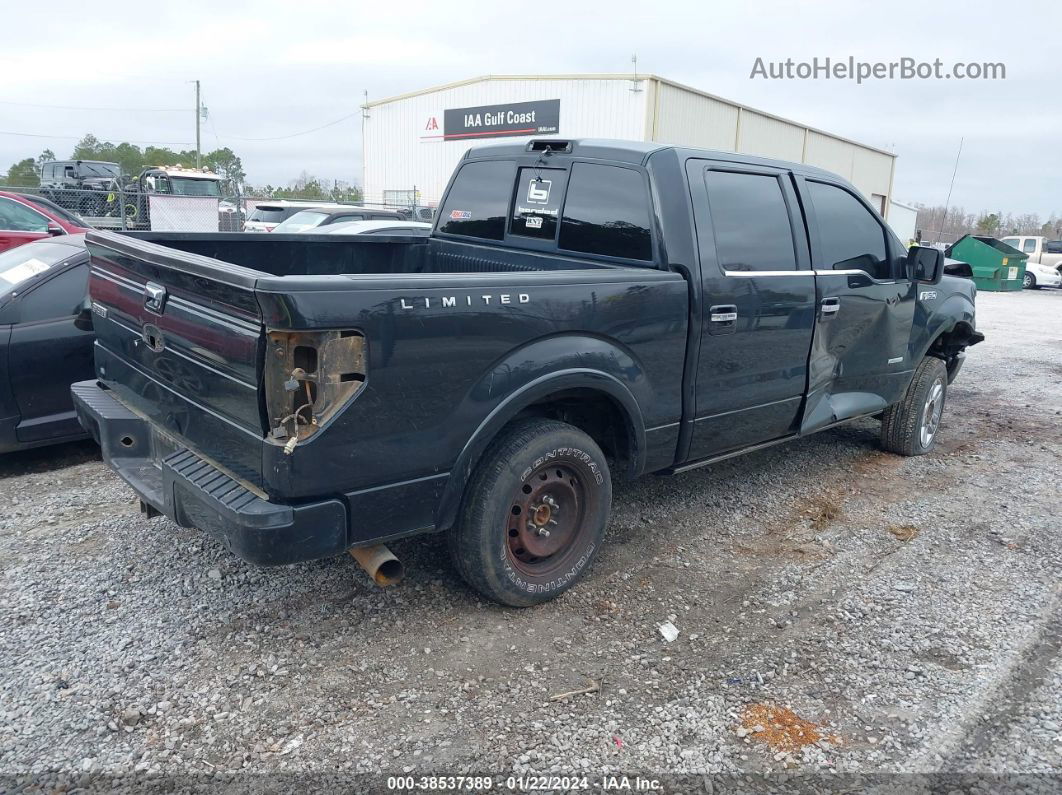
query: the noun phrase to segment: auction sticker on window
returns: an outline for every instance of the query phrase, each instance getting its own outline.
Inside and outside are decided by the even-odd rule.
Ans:
[[[0,272],[0,278],[13,285],[18,284],[38,274],[48,270],[49,266],[47,263],[35,258],[30,258],[17,265]]]

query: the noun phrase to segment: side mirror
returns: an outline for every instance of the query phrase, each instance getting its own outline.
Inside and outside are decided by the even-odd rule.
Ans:
[[[78,330],[89,332],[94,331],[93,316],[90,297],[86,297],[74,319],[74,325]]]
[[[907,253],[906,267],[908,276],[912,281],[935,284],[939,281],[943,271],[944,255],[942,251],[933,247],[917,246],[912,246]]]
[[[51,236],[59,236],[67,234],[62,227],[55,223],[49,223],[47,226],[47,233]]]

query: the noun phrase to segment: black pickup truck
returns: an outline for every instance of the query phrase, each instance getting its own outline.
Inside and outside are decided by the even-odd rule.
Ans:
[[[480,593],[509,605],[530,605],[556,596],[581,578],[600,547],[611,506],[611,478],[687,470],[866,416],[881,416],[883,447],[905,456],[926,453],[936,441],[947,386],[961,367],[965,348],[984,338],[975,330],[973,281],[945,274],[939,250],[904,247],[851,184],[812,167],[740,155],[639,143],[552,139],[470,149],[453,175],[429,238],[89,233],[97,379],[72,386],[78,413],[111,465],[140,495],[143,509],[210,532],[243,558],[270,565],[352,552],[382,582],[400,571],[382,542],[416,533],[445,532],[456,569]]]

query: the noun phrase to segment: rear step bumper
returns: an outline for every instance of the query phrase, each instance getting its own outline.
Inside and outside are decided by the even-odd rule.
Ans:
[[[72,384],[71,391],[80,423],[100,445],[106,463],[133,488],[143,502],[184,527],[196,527],[216,538],[242,559],[262,565],[282,565],[342,554],[347,548],[347,508],[341,500],[333,499],[295,505],[268,502],[188,449],[178,446],[154,432],[150,423],[133,413],[94,380]]]

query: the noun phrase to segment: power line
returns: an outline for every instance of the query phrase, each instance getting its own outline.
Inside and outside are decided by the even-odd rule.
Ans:
[[[223,138],[244,141],[270,141],[287,139],[304,135],[330,127],[352,118],[360,114],[361,110],[355,112],[330,122],[311,129],[285,135],[269,137],[253,138],[235,136],[222,133]]]
[[[127,143],[171,145],[191,145],[193,142],[185,141],[163,141],[143,140],[127,139],[117,136],[93,136],[100,140],[111,138]],[[49,139],[57,139],[80,140],[85,136],[53,135],[26,133],[0,130],[0,135]]]
[[[0,104],[51,109],[77,110],[82,111],[88,110],[95,111],[122,112],[186,112],[186,109],[166,108],[111,107],[71,106],[33,103],[16,101],[0,100]]]

